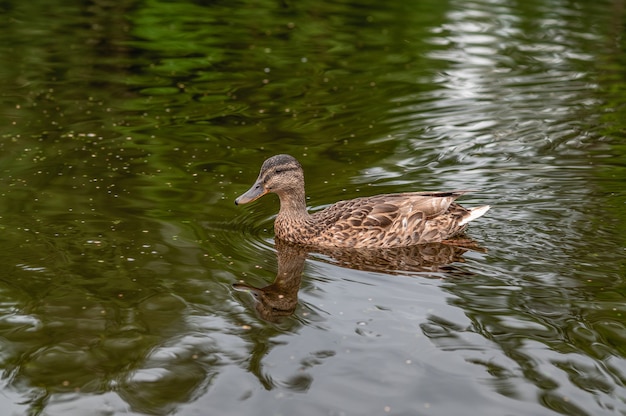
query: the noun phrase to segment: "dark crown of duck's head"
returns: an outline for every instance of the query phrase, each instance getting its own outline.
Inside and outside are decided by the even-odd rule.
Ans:
[[[279,154],[281,155],[272,156],[263,163],[257,182],[264,184],[269,192],[281,190],[279,188],[287,187],[291,184],[300,180],[303,180],[303,171],[299,162],[292,156],[284,154]]]
[[[281,173],[289,169],[294,170],[299,169],[301,170],[302,168],[299,162],[292,156],[285,154],[280,154],[271,157],[265,160],[261,168],[261,174],[262,174],[273,169],[279,171],[275,173]]]

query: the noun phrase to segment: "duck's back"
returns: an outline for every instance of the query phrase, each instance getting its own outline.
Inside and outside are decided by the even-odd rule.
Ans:
[[[342,201],[312,215],[310,220],[316,229],[315,235],[310,237],[310,243],[318,246],[363,247],[378,247],[383,248],[400,247],[445,240],[463,231],[465,224],[459,225],[463,219],[470,211],[453,202],[467,191],[453,191],[455,192],[387,194]]]

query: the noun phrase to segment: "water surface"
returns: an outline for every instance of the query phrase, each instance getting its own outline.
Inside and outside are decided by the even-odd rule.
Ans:
[[[150,0],[56,5],[40,2],[4,2],[0,7],[0,117],[0,230],[0,327],[1,407],[9,415],[154,414],[317,414],[340,415],[385,414],[453,415],[470,409],[480,415],[626,414],[626,264],[626,195],[624,3],[620,1],[442,1],[236,3]],[[234,207],[233,200],[253,183],[263,159],[279,152],[295,155],[304,166],[311,209],[343,199],[389,191],[475,189],[461,200],[467,207],[488,203],[493,209],[466,233],[483,248],[456,255],[435,251],[440,262],[408,271],[371,267],[324,253],[287,253],[274,246],[272,224],[279,202],[268,196],[250,206]],[[233,283],[262,289],[275,282],[290,294],[279,313],[267,313],[249,292],[236,290]],[[281,263],[294,279],[274,282]]]

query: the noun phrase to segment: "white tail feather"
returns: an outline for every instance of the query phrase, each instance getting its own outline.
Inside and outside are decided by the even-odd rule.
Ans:
[[[490,208],[489,204],[482,206],[476,207],[469,209],[470,212],[468,216],[464,218],[460,221],[459,225],[462,226],[473,220],[478,218],[485,214]]]

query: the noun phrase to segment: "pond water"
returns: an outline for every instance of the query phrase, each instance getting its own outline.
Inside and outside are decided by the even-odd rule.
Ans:
[[[22,2],[0,2],[0,196],[0,368],[0,407],[5,415],[212,415],[456,415],[471,409],[476,415],[626,415],[626,16],[624,1],[497,0],[292,2],[146,1]],[[490,204],[493,209],[470,226],[467,234],[479,247],[454,254],[437,245],[402,254],[419,265],[402,270],[393,259],[346,259],[335,253],[310,253],[274,246],[272,223],[279,204],[274,196],[237,208],[233,200],[252,184],[264,159],[276,153],[292,153],[305,167],[308,203],[312,210],[342,199],[387,192],[472,189],[461,201],[466,206]]]

